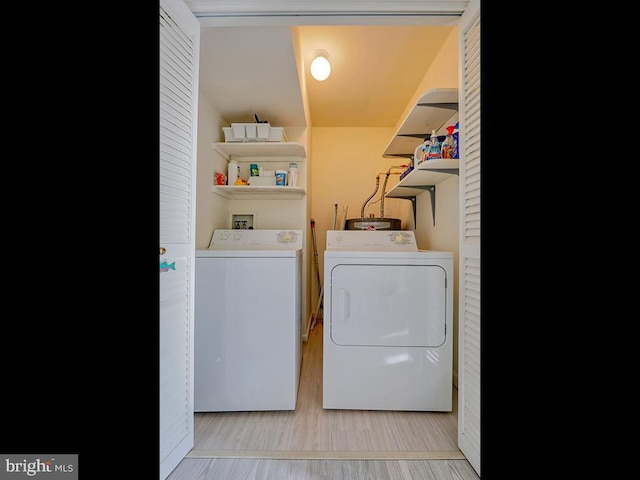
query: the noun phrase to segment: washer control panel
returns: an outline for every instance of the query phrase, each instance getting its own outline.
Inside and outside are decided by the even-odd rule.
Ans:
[[[260,229],[219,229],[214,231],[209,247],[231,246],[238,247],[274,247],[301,248],[302,244],[302,230],[282,230]]]

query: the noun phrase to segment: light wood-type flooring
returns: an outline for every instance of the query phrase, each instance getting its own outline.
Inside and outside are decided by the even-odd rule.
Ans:
[[[322,405],[322,358],[323,324],[318,322],[303,347],[303,356],[296,411],[232,412],[196,413],[194,447],[166,480],[186,480],[297,479],[394,480],[398,479],[475,480],[480,478],[457,447],[457,391],[454,387],[453,412],[417,412],[349,410],[323,410]]]

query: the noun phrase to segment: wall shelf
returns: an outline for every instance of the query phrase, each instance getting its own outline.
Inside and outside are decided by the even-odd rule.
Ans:
[[[420,145],[435,131],[437,135],[446,134],[446,127],[455,124],[458,120],[458,88],[440,88],[427,91],[420,97],[401,125],[384,152],[382,157],[399,157],[408,158],[413,162],[416,148]],[[458,175],[459,167],[459,159],[435,159],[422,162],[394,186],[385,196],[391,198],[411,199],[415,224],[417,225],[416,212],[416,197],[426,191],[430,194],[433,224],[435,227],[435,215],[436,185],[454,175]]]
[[[239,199],[277,199],[282,200],[303,198],[306,194],[305,189],[301,187],[281,186],[260,186],[240,185],[236,186],[220,185],[216,185],[211,187],[212,192],[225,198],[234,200]]]
[[[434,159],[423,162],[395,185],[385,196],[392,198],[404,198],[409,199],[418,195],[433,186],[451,177],[451,175],[458,175],[459,169],[459,159]]]
[[[263,161],[282,161],[282,157],[295,157],[301,162],[306,156],[305,148],[302,144],[291,142],[247,142],[243,143],[239,142],[217,142],[212,144],[212,148],[216,150],[229,160],[232,156],[237,157],[264,157]],[[277,157],[275,158],[265,158],[267,157]]]
[[[291,142],[217,142],[212,144],[212,147],[228,160],[234,159],[240,162],[280,162],[287,163],[291,160],[298,162],[304,161],[306,156],[305,148],[302,144]],[[247,199],[278,199],[283,200],[304,198],[306,194],[305,189],[301,187],[267,185],[263,186],[247,185],[215,185],[210,188],[213,193],[230,200]]]
[[[446,126],[455,124],[458,120],[458,88],[440,88],[427,91],[420,97],[383,153],[383,157],[400,157],[413,159],[415,149],[427,139],[434,129],[438,135],[446,135]]]
[[[436,185],[454,175],[458,175],[459,171],[459,159],[435,159],[422,162],[417,168],[413,170],[388,192],[384,197],[407,199],[411,200],[414,214],[414,223],[416,223],[416,197],[425,191],[429,192],[431,201],[433,226],[435,226],[435,215]]]

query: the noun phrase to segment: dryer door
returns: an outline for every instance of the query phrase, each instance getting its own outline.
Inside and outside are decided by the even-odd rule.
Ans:
[[[439,265],[348,265],[340,264],[331,269],[330,332],[331,339],[335,344],[349,346],[403,346],[438,347],[444,343],[446,334],[446,271]]]

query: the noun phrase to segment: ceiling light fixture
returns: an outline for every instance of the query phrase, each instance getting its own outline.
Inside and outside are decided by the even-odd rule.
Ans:
[[[317,51],[314,59],[311,63],[310,68],[311,74],[316,80],[320,81],[324,81],[329,77],[331,70],[331,66],[328,60],[328,56],[327,52],[323,51]]]

